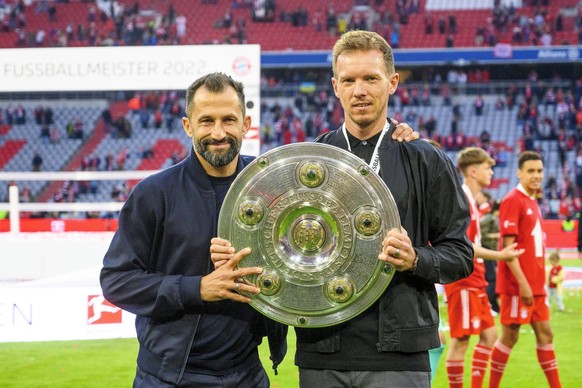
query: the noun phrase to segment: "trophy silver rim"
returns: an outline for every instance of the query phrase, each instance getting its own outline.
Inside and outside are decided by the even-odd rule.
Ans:
[[[392,195],[382,179],[361,160],[349,152],[333,146],[317,143],[297,143],[276,148],[262,155],[250,164],[237,176],[226,196],[219,216],[218,236],[230,240],[236,250],[251,246],[252,252],[239,263],[239,267],[263,267],[263,274],[245,277],[243,280],[261,287],[261,293],[257,295],[248,294],[251,306],[271,319],[296,327],[321,327],[333,325],[349,320],[364,311],[382,295],[394,275],[394,267],[378,260],[382,241],[389,230],[400,227],[398,211]]]

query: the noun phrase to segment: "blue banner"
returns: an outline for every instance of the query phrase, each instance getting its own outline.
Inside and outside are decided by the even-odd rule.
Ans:
[[[461,66],[484,64],[504,64],[565,63],[581,63],[582,53],[582,46],[566,46],[534,47],[530,48],[514,47],[508,44],[500,44],[492,48],[429,49],[394,49],[395,61],[398,67],[407,66],[454,65]],[[330,51],[287,51],[283,52],[261,52],[261,68],[297,68],[320,67],[331,68],[332,55]]]

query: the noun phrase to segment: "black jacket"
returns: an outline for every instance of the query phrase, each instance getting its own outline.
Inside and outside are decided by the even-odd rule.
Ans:
[[[119,227],[105,256],[100,278],[104,296],[108,301],[136,315],[136,331],[140,346],[137,363],[140,368],[170,383],[178,383],[183,375],[204,303],[200,295],[200,279],[213,270],[209,251],[211,238],[217,235],[216,221],[218,212],[213,189],[208,177],[192,150],[189,157],[180,163],[143,180],[133,189],[119,215]],[[275,368],[282,360],[286,351],[286,339],[287,327],[265,318],[249,306],[245,304],[253,318],[248,328],[259,341],[268,332],[272,358]],[[251,157],[240,156],[238,161],[237,174],[251,161]]]
[[[389,188],[396,202],[403,228],[407,231],[419,258],[415,272],[396,272],[386,291],[372,307],[379,318],[378,325],[372,329],[369,322],[359,330],[350,331],[366,337],[376,343],[376,352],[420,352],[441,346],[438,336],[439,311],[435,283],[449,283],[468,276],[473,272],[473,247],[465,233],[469,222],[469,210],[467,201],[454,167],[446,154],[423,140],[400,143],[390,137],[395,127],[391,124],[391,129],[383,139],[379,149],[380,161],[380,175]],[[358,316],[345,324],[319,329],[296,329],[298,340],[296,358],[297,365],[304,368],[354,370],[364,368],[355,366],[339,357],[327,359],[316,355],[328,355],[340,351],[342,342],[341,333],[351,325],[360,325],[363,320]],[[347,150],[347,143],[341,129],[323,135],[315,141],[330,144]],[[382,364],[369,369],[382,369]]]

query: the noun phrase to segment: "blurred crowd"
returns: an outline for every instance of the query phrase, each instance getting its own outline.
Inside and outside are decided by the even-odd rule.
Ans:
[[[330,2],[316,6],[307,2],[289,8],[285,3],[272,0],[235,0],[224,2],[201,0],[200,5],[224,8],[224,15],[207,26],[221,31],[220,39],[193,35],[195,10],[189,2],[181,13],[176,10],[182,3],[178,0],[147,4],[137,1],[81,0],[83,7],[78,7],[67,0],[0,0],[0,33],[17,33],[16,41],[10,43],[10,47],[46,47],[184,44],[187,37],[188,43],[200,44],[261,43],[248,40],[248,23],[283,23],[298,27],[309,27],[316,31],[334,36],[352,29],[365,29],[377,31],[395,48],[401,47],[403,27],[412,23],[418,24],[415,28],[424,30],[425,35],[439,34],[443,36],[443,47],[453,47],[463,29],[459,28],[463,21],[458,21],[454,12],[440,13],[438,17],[424,8],[419,0],[400,0],[393,2],[378,0],[354,0],[351,4]],[[501,42],[516,45],[541,45],[580,44],[582,40],[582,2],[562,5],[575,9],[574,23],[564,21],[571,15],[565,15],[562,9],[551,8],[549,0],[533,0],[525,2],[526,8],[517,8],[499,0],[495,0],[491,12],[482,22],[474,33],[474,46],[493,46]],[[571,39],[557,41],[553,36],[564,31],[571,31]],[[79,14],[74,17],[64,9],[72,6]],[[32,14],[35,18],[34,23],[27,19]],[[423,18],[410,18],[420,14]]]

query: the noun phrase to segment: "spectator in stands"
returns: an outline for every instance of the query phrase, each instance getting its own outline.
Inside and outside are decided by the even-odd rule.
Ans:
[[[421,94],[421,100],[422,106],[431,106],[431,94],[429,86],[425,84],[422,89]]]
[[[440,34],[442,34],[446,33],[447,22],[444,16],[440,16],[438,20],[438,29]]]
[[[430,12],[426,12],[424,18],[424,24],[425,34],[432,34],[434,30],[434,19],[431,13]]]
[[[83,122],[80,118],[77,118],[73,123],[73,130],[71,135],[70,138],[75,139],[83,139],[84,135]]]
[[[475,115],[478,116],[482,116],[485,103],[483,98],[482,95],[478,95],[474,102],[474,107]]]
[[[431,115],[429,119],[427,120],[425,124],[425,128],[427,135],[429,138],[433,138],[434,133],[436,132],[437,126],[437,121],[435,117]]]
[[[221,27],[226,29],[230,28],[233,22],[233,19],[232,14],[230,9],[227,9],[222,19]]]
[[[181,116],[182,112],[180,105],[178,100],[177,100],[173,102],[169,111],[166,115],[166,127],[169,132],[172,132],[174,128],[174,124],[177,119]]]
[[[22,104],[18,104],[14,111],[15,123],[17,125],[22,125],[26,124],[27,120],[26,111]]]
[[[131,138],[132,131],[132,127],[130,122],[129,121],[129,120],[122,116],[119,116],[116,121],[115,119],[116,137],[123,139],[127,139]]]
[[[159,109],[156,109],[153,115],[153,124],[155,129],[159,129],[162,127],[163,121],[163,114],[161,108],[157,108]]]
[[[113,124],[113,120],[110,108],[109,106],[102,111],[101,116],[101,117],[103,121],[103,129],[106,134],[110,134]]]
[[[36,107],[35,108],[33,112],[34,120],[37,125],[39,125],[43,124],[44,107],[40,106],[40,105]]]
[[[184,39],[186,35],[187,21],[187,17],[182,14],[177,16],[175,21],[176,27],[176,33],[178,41],[181,44],[185,44]]]
[[[45,31],[43,29],[39,29],[36,33],[35,43],[36,47],[43,47],[45,43],[45,39],[46,35]]]
[[[316,329],[296,328],[297,340],[296,363],[300,369],[300,385],[308,387],[349,386],[352,378],[358,379],[360,386],[384,386],[388,380],[393,386],[405,386],[413,383],[420,387],[430,387],[430,369],[428,349],[442,346],[438,334],[438,310],[434,283],[446,283],[467,276],[472,270],[472,248],[464,232],[468,222],[467,204],[450,161],[441,151],[424,141],[397,144],[384,134],[392,132],[391,120],[386,121],[388,97],[396,92],[399,76],[395,71],[392,50],[385,40],[377,34],[366,31],[349,31],[338,40],[333,51],[333,88],[345,111],[343,126],[318,138],[319,142],[331,144],[350,151],[374,165],[374,147],[379,147],[379,172],[391,189],[397,203],[405,204],[399,208],[403,231],[389,231],[378,259],[394,265],[397,271],[387,290],[378,302],[356,318],[341,325]],[[432,207],[434,218],[419,208],[417,199],[423,202],[430,199],[413,188],[426,186],[424,193],[430,196],[431,203],[438,203],[439,207]],[[445,192],[454,193],[441,200],[434,198]],[[397,182],[417,182],[406,188]],[[415,161],[410,164],[400,165],[404,159]],[[409,168],[420,174],[406,174]],[[417,156],[405,159],[404,154]],[[428,188],[440,187],[436,192]],[[440,171],[433,175],[429,170]],[[414,299],[414,303],[403,302]]]
[[[544,31],[541,36],[540,41],[541,45],[544,46],[551,46],[553,42],[553,38],[550,32],[548,31]]]
[[[222,202],[231,183],[244,166],[251,162],[252,158],[239,155],[242,137],[250,128],[252,118],[245,114],[245,104],[242,84],[221,73],[213,73],[197,79],[187,90],[187,115],[182,121],[185,133],[192,139],[193,151],[185,161],[141,181],[128,197],[119,215],[119,227],[105,256],[100,278],[104,296],[113,303],[135,314],[140,348],[134,386],[236,386],[269,388],[269,380],[259,360],[257,348],[262,338],[268,334],[274,368],[282,361],[286,351],[286,327],[262,316],[246,304],[252,300],[243,294],[258,294],[260,289],[251,284],[237,281],[242,277],[260,273],[262,268],[235,269],[238,262],[250,253],[248,247],[225,258],[233,258],[211,272],[211,237],[216,235],[216,222]]]
[[[454,35],[452,34],[448,34],[445,41],[445,47],[448,48],[453,48],[454,46]]]
[[[22,189],[19,194],[19,201],[24,203],[28,203],[32,201],[31,200],[32,196],[31,191],[28,185],[24,185]]]
[[[51,22],[55,22],[57,19],[57,9],[54,0],[51,0],[48,5],[48,11],[47,9],[49,21]]]
[[[489,145],[491,141],[491,136],[487,129],[483,129],[483,130],[479,136],[479,139],[481,143],[481,147],[483,148],[487,148]]]
[[[72,21],[70,24],[69,22],[65,28],[66,37],[68,42],[72,42],[75,40],[74,33],[74,29]]]
[[[142,129],[146,129],[149,127],[150,117],[150,111],[144,106],[140,109],[139,113],[139,117]]]
[[[408,1],[406,0],[398,0],[396,3],[396,12],[399,17],[399,23],[404,24],[408,24],[409,11],[406,2]]]
[[[90,5],[87,12],[87,21],[90,22],[95,22],[97,18],[97,10],[95,6],[96,5]]]
[[[80,22],[77,26],[77,30],[76,32],[77,36],[77,40],[78,40],[82,43],[83,43],[87,35],[87,30],[85,25],[81,23]]]
[[[390,34],[390,45],[395,49],[399,48],[400,44],[400,30],[399,25],[398,23],[394,23],[393,28]]]
[[[568,218],[572,216],[572,209],[573,207],[572,198],[569,196],[567,191],[561,191],[560,194],[558,217],[563,220]]]
[[[312,24],[315,30],[315,31],[320,32],[323,30],[323,17],[321,9],[315,9],[312,15]]]
[[[49,144],[50,142],[50,130],[48,125],[44,124],[40,126],[40,137],[43,143],[45,144]]]
[[[74,138],[74,126],[73,121],[69,121],[67,124],[66,129],[67,138],[72,139]]]
[[[41,171],[42,166],[43,162],[43,159],[38,151],[36,151],[33,156],[32,161],[32,170],[33,172],[37,172]]]
[[[448,83],[443,83],[440,88],[439,93],[440,95],[443,99],[443,105],[446,106],[451,106],[452,102],[450,85],[446,84]]]
[[[130,111],[131,111],[133,115],[139,115],[139,111],[141,106],[141,95],[140,93],[136,93],[133,97],[128,100],[128,107]]]
[[[454,14],[450,14],[448,18],[449,29],[449,33],[454,34],[457,32],[457,24],[456,17]]]
[[[326,16],[326,28],[330,36],[335,37],[337,33],[338,21],[336,11],[334,6],[332,2],[330,2],[327,9]]]
[[[174,151],[170,157],[171,161],[171,165],[175,165],[185,158],[177,152],[179,151]]]

